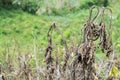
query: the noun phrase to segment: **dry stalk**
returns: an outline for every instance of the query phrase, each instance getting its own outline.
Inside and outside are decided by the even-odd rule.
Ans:
[[[0,62],[0,80],[5,80],[5,77],[2,72],[2,64]]]
[[[36,65],[37,75],[37,80],[39,80],[39,72],[40,74],[39,70],[40,72],[39,67],[37,57],[37,52],[35,39],[35,35],[33,33],[34,39],[34,56],[36,57],[34,57]]]

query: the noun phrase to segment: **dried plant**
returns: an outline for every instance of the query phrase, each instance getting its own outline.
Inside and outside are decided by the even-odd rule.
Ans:
[[[106,56],[109,57],[110,53],[114,52],[113,51],[112,41],[111,36],[111,27],[112,17],[112,13],[111,9],[107,8],[103,8],[101,18],[102,16],[102,19],[99,25],[101,27],[100,34],[100,43],[98,43],[102,46],[101,47],[103,53],[105,49],[107,52]],[[104,18],[104,14],[105,10],[109,10],[110,12],[110,23],[106,23],[109,24],[110,24],[109,27],[108,33],[107,30],[106,28],[107,27],[108,27],[107,25],[106,27],[106,25]]]
[[[32,73],[32,72],[29,62],[31,58],[31,56],[28,52],[26,55],[23,55],[19,53],[18,57],[19,63],[19,68],[16,70],[19,70],[15,72],[18,72],[17,75],[18,76],[20,80],[22,79],[29,80],[33,80],[31,79]]]
[[[104,52],[105,49],[107,52],[106,56],[109,57],[110,53],[111,53],[115,54],[113,52],[113,48],[111,36],[110,34],[111,30],[108,31],[110,32],[107,32],[105,24],[104,16],[104,12],[105,10],[109,10],[112,15],[112,11],[110,9],[106,8],[102,8],[102,13],[100,15],[102,16],[100,16],[102,20],[101,20],[100,24],[94,22],[94,20],[98,17],[99,13],[99,8],[95,6],[92,6],[90,10],[90,15],[85,25],[84,24],[84,28],[83,43],[82,44],[78,46],[78,49],[75,57],[72,64],[72,69],[71,76],[72,74],[71,80],[98,80],[98,74],[97,76],[96,71],[94,66],[95,60],[94,56],[96,49],[96,45],[94,44],[96,40],[98,40],[100,37],[100,41],[99,43],[101,47],[102,52]],[[91,19],[92,14],[92,10],[96,8],[97,9],[97,13],[93,19]],[[108,63],[106,67],[104,68],[108,68],[108,69],[107,76],[110,70],[111,72],[112,64],[112,63]],[[111,22],[112,16],[111,14],[110,21],[110,28],[108,29],[111,29]],[[113,61],[113,58],[112,59]]]
[[[61,75],[65,78],[64,74],[66,73],[67,62],[69,58],[69,52],[67,44],[65,39],[58,27],[57,27],[55,23],[53,23],[50,28],[48,32],[48,46],[45,53],[45,61],[47,65],[47,69],[48,73],[47,71],[48,75],[49,75],[48,80],[53,80],[53,76],[54,77],[52,74],[56,74],[56,76],[62,76]],[[62,36],[62,40],[63,40],[65,47],[65,51],[66,49],[64,56],[64,62],[62,67],[61,68],[62,69],[60,73],[60,71],[60,67],[58,63],[58,58],[56,61],[56,65],[53,61],[53,59],[51,55],[52,51],[52,39],[50,31],[51,33],[53,29],[56,29],[58,33]],[[59,77],[57,79],[59,80]]]

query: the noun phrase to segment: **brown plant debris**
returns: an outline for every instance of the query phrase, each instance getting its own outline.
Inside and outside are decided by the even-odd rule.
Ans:
[[[105,49],[107,52],[106,56],[109,57],[110,53],[114,53],[113,52],[112,42],[110,32],[111,31],[107,32],[105,23],[104,18],[104,12],[105,10],[109,10],[112,15],[112,11],[110,9],[106,8],[102,8],[102,13],[100,14],[102,18],[101,17],[101,21],[100,24],[94,22],[94,21],[98,16],[99,12],[99,8],[95,6],[92,6],[90,10],[90,14],[88,20],[87,19],[85,26],[84,24],[84,28],[83,43],[82,44],[78,46],[77,52],[75,57],[72,63],[71,78],[71,80],[98,80],[98,75],[97,77],[96,71],[94,66],[95,60],[94,53],[95,55],[96,47],[95,43],[100,37],[100,41],[99,43],[101,47],[102,52],[104,52]],[[91,19],[93,9],[97,9],[97,13],[93,19]],[[108,29],[111,29],[111,19],[113,18],[110,18],[110,28]]]

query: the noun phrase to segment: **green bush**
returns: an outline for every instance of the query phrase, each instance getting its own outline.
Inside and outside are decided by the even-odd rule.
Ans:
[[[35,14],[38,9],[38,5],[36,1],[34,0],[14,0],[13,3],[15,5],[17,5],[25,11],[27,11],[27,12]]]
[[[35,14],[35,13],[40,14],[52,14],[59,15],[67,13],[71,11],[75,11],[80,9],[83,8],[81,9],[86,8],[84,9],[88,8],[87,9],[91,6],[94,5],[103,6],[107,6],[109,4],[108,0],[13,0],[13,4],[16,5],[18,5],[25,11]]]

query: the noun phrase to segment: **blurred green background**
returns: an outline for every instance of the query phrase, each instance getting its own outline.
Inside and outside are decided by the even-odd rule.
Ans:
[[[116,55],[120,58],[120,53],[119,55],[120,49],[120,4],[120,0],[1,0],[0,3],[0,62],[4,63],[5,61],[5,57],[6,53],[10,53],[10,58],[11,58],[13,62],[15,62],[14,58],[17,53],[29,53],[33,54],[34,52],[34,43],[36,44],[37,48],[36,48],[38,60],[39,60],[39,64],[42,65],[44,56],[45,49],[47,46],[47,36],[48,28],[49,30],[51,24],[54,22],[58,25],[63,34],[67,40],[68,46],[72,46],[71,45],[72,40],[76,46],[81,43],[82,39],[81,37],[82,33],[81,30],[83,27],[89,15],[89,9],[92,5],[96,5],[102,8],[103,6],[112,9],[113,14],[112,25],[112,35],[113,43]],[[53,34],[53,38],[54,44],[53,42],[53,47],[58,50],[59,55],[62,55],[64,51],[63,49],[64,45],[62,44],[61,37],[58,33],[54,31]],[[98,48],[96,56],[96,59],[99,59],[103,57],[104,53],[102,53]],[[35,65],[34,60],[32,60],[30,64]],[[106,20],[106,24],[109,24],[108,20],[107,22]],[[33,36],[34,34],[35,38]]]

